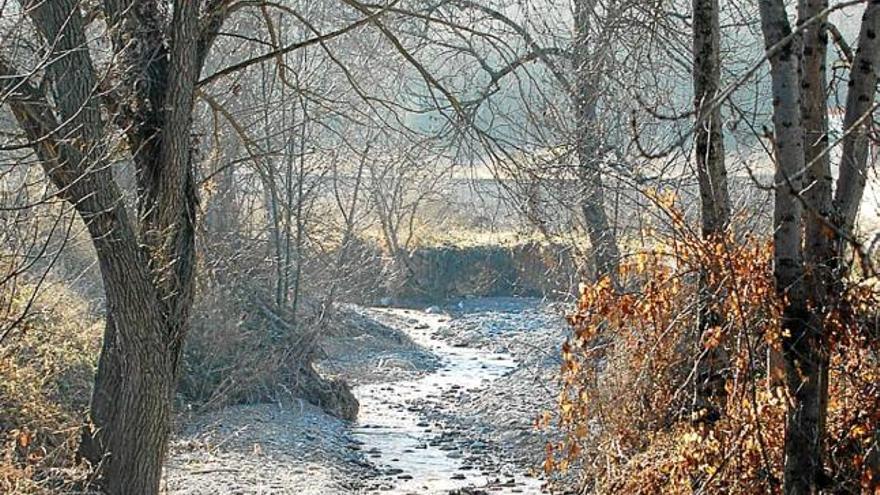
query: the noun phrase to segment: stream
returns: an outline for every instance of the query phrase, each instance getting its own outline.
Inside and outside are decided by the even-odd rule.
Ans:
[[[533,429],[537,413],[552,405],[557,394],[551,388],[558,365],[558,347],[565,333],[564,321],[556,313],[547,311],[540,301],[515,298],[473,298],[440,309],[356,308],[363,317],[351,319],[351,333],[338,335],[327,355],[338,357],[331,365],[345,372],[361,405],[358,420],[353,423],[331,416],[317,406],[298,400],[232,405],[186,418],[171,445],[162,492],[169,495],[340,495],[374,493],[433,495],[541,494],[543,481],[528,473],[541,464],[546,437]]]
[[[402,329],[416,343],[438,356],[441,364],[438,369],[419,378],[364,385],[355,388],[354,392],[360,402],[359,418],[352,432],[362,451],[369,461],[383,474],[371,491],[398,494],[443,494],[459,490],[463,493],[541,493],[541,482],[509,467],[502,474],[480,461],[487,446],[476,440],[472,441],[457,429],[447,429],[424,414],[425,405],[442,407],[444,401],[462,393],[477,389],[515,369],[517,364],[509,354],[474,348],[454,346],[434,336],[438,330],[449,324],[450,315],[403,309],[375,309],[408,323]]]

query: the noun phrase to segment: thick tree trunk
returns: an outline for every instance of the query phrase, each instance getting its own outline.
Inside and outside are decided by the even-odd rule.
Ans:
[[[96,376],[95,387],[90,408],[93,422],[98,425],[91,438],[82,443],[83,454],[99,456],[100,475],[103,488],[107,494],[150,493],[158,493],[171,420],[171,396],[175,382],[170,353],[165,353],[153,343],[149,345],[142,343],[133,348],[105,350],[101,357],[102,364]],[[139,332],[159,332],[162,337],[166,329],[156,328],[129,307],[108,318],[108,325],[118,325],[115,321],[121,319],[137,322]],[[118,333],[118,329],[109,326],[106,333]]]
[[[108,494],[141,493],[157,493],[170,423],[170,400],[175,381],[174,365],[179,349],[170,338],[174,334],[169,327],[184,324],[180,322],[169,322],[143,251],[140,247],[113,185],[107,182],[98,190],[111,192],[98,194],[94,210],[88,202],[78,207],[95,245],[105,289],[107,308],[107,325],[90,410],[92,430],[85,432],[80,454],[99,467],[103,488]]]
[[[808,311],[804,286],[802,206],[797,196],[802,190],[802,173],[805,163],[803,124],[801,116],[800,59],[796,44],[791,40],[778,47],[792,32],[783,0],[760,0],[760,8],[762,29],[768,51],[775,49],[770,57],[774,113],[776,172],[774,220],[774,272],[778,291],[787,301],[783,313],[783,355],[785,363],[786,381],[790,397],[786,417],[783,490],[787,494],[810,494],[816,492],[816,478],[821,469],[821,459],[817,449],[820,437],[820,394],[819,336],[808,324]]]
[[[142,343],[125,350],[122,345],[113,349],[103,348],[90,407],[91,419],[96,428],[90,437],[84,436],[80,452],[92,462],[97,457],[102,488],[108,495],[135,493],[154,494],[158,491],[171,421],[171,396],[175,382],[171,356],[161,350],[166,346]],[[159,332],[159,337],[165,336],[166,330],[146,321],[131,306],[107,317],[108,326],[105,337],[119,333],[117,319],[136,322],[134,330],[144,333]]]
[[[105,220],[84,215],[96,247],[107,299],[106,328],[90,408],[90,421],[84,430],[79,454],[98,467],[103,488],[108,494],[157,493],[171,420],[171,406],[182,346],[181,335],[185,335],[188,322],[188,312],[174,313],[168,311],[169,306],[154,283],[146,258],[131,230],[117,221],[107,221],[110,229],[99,226]]]
[[[705,108],[716,96],[720,90],[720,25],[718,0],[693,0],[694,102],[698,127],[695,137],[695,150],[701,203],[702,237],[709,241],[722,241],[722,236],[729,223],[730,209],[720,107],[711,109]],[[715,347],[707,352],[698,362],[696,376],[695,409],[715,408],[724,395],[724,381],[722,371],[726,366],[721,348]],[[723,316],[711,308],[712,300],[720,296],[717,286],[712,286],[709,273],[704,269],[700,275],[698,332],[701,338],[710,329],[724,325]],[[701,344],[697,352],[703,353]]]
[[[112,93],[101,90],[89,50],[80,2],[73,0],[21,1],[46,47],[47,56],[45,85],[37,86],[0,56],[0,88],[9,92],[8,104],[41,161],[46,174],[58,190],[58,194],[74,206],[86,224],[97,253],[106,296],[107,325],[92,398],[89,425],[85,427],[80,454],[98,466],[103,489],[110,495],[157,493],[171,420],[171,401],[193,296],[194,264],[195,187],[192,172],[192,112],[197,78],[214,33],[200,39],[199,18],[202,1],[175,0],[169,26],[159,1],[107,0],[101,4],[116,51]],[[111,102],[114,122],[124,131],[138,171],[139,214],[137,228],[127,212],[105,153],[115,134],[106,131],[99,96]],[[224,17],[212,11],[208,17],[214,32]],[[44,87],[52,90],[51,99]]]

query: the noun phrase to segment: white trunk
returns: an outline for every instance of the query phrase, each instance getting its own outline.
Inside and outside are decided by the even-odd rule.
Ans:
[[[783,353],[788,391],[791,398],[788,404],[786,417],[783,490],[787,495],[816,493],[816,481],[822,468],[820,449],[822,434],[821,428],[820,371],[819,358],[820,336],[808,326],[809,313],[805,298],[802,221],[802,206],[800,198],[805,161],[803,123],[801,113],[800,53],[794,39],[782,43],[792,33],[783,0],[760,0],[760,8],[762,29],[768,51],[773,48],[770,58],[771,69],[776,162],[774,224],[774,273],[779,294],[786,298],[782,321],[783,339]]]
[[[850,133],[844,138],[840,172],[834,199],[834,207],[842,233],[846,236],[852,235],[856,215],[863,195],[866,182],[868,145],[869,141],[867,132],[871,119],[863,117],[873,108],[875,89],[877,82],[877,69],[880,64],[880,8],[880,2],[872,1],[867,7],[863,17],[856,56],[852,66],[843,127],[844,131]]]

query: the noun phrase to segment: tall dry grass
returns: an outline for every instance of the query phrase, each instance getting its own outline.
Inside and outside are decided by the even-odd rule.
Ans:
[[[21,494],[55,493],[86,480],[88,474],[74,465],[74,456],[79,430],[88,405],[103,328],[102,320],[82,297],[58,283],[42,289],[23,322],[12,331],[0,346],[0,461],[0,493]],[[13,299],[11,294],[0,294],[3,303],[14,309],[28,302]]]

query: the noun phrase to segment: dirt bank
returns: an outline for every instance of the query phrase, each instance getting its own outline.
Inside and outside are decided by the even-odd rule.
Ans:
[[[470,296],[493,297],[553,297],[570,292],[576,279],[577,263],[570,248],[564,245],[531,241],[506,245],[447,246],[420,247],[409,253],[401,283],[392,290],[392,294],[403,299],[437,300]]]

